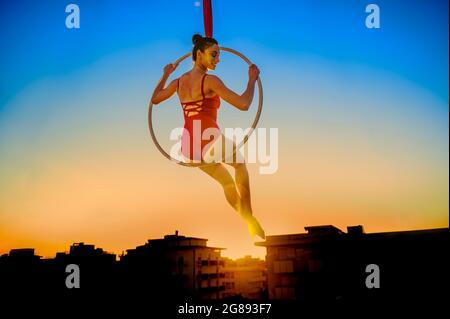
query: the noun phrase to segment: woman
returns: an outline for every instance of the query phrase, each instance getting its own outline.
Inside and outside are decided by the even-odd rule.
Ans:
[[[178,95],[183,108],[185,122],[181,145],[183,155],[191,160],[196,159],[204,160],[205,155],[209,148],[218,137],[198,140],[202,137],[193,133],[197,124],[203,134],[205,130],[218,129],[217,121],[217,111],[220,105],[220,98],[242,111],[247,111],[253,100],[255,85],[259,75],[259,69],[254,65],[249,66],[249,78],[246,90],[240,95],[227,88],[217,76],[207,74],[209,70],[214,70],[219,62],[220,49],[216,40],[196,34],[192,40],[194,45],[192,53],[192,57],[195,63],[192,69],[173,81],[164,89],[165,84],[170,74],[176,69],[177,65],[171,64],[164,67],[163,75],[152,96],[152,103],[157,104],[169,98],[176,92]],[[222,186],[228,203],[247,221],[249,230],[252,235],[257,235],[264,239],[266,235],[258,222],[253,216],[251,201],[248,170],[245,163],[229,163],[223,160],[222,162],[210,164],[199,168],[204,172],[219,182]],[[223,164],[231,165],[235,170],[235,181],[231,176]]]

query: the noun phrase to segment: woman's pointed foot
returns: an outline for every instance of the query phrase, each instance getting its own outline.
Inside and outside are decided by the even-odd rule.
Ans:
[[[265,239],[265,233],[261,226],[255,217],[251,216],[250,216],[246,218],[248,226],[248,229],[250,233],[252,236],[257,235],[258,235],[260,238]]]

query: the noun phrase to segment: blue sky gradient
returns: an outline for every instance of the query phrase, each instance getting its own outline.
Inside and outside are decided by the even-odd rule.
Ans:
[[[251,40],[273,50],[294,55],[309,54],[339,62],[352,62],[386,70],[407,78],[432,91],[443,99],[448,99],[448,1],[377,1],[381,12],[381,29],[368,29],[364,26],[366,1],[318,1],[284,1],[280,3],[267,1],[213,1],[214,19],[214,34],[224,45],[232,39]],[[5,102],[29,83],[39,78],[69,72],[109,54],[135,46],[151,44],[162,40],[179,39],[189,47],[193,31],[203,32],[202,9],[195,6],[193,1],[129,1],[126,6],[120,1],[77,1],[81,15],[81,29],[69,31],[65,26],[65,1],[23,1],[3,1],[0,5],[0,33],[2,40],[2,49],[0,53],[0,110]]]

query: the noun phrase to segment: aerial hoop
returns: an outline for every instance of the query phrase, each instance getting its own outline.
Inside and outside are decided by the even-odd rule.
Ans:
[[[151,137],[155,145],[162,155],[168,159],[180,165],[190,167],[204,167],[214,165],[218,162],[185,162],[177,160],[172,157],[162,148],[157,139],[154,132],[152,120],[153,104],[150,99],[148,114],[148,124]],[[230,159],[231,157],[232,160],[237,150],[238,150],[245,144],[250,136],[253,132],[257,125],[262,111],[263,101],[263,92],[262,83],[259,76],[257,79],[258,89],[258,99],[259,97],[257,113],[250,129],[241,142],[237,146],[234,150],[232,156],[224,160]],[[249,59],[239,52],[233,49],[224,47],[220,47],[220,50],[226,51],[231,53],[239,57],[243,60],[249,65],[253,64]],[[191,56],[191,53],[187,53],[175,61],[174,64],[178,64],[190,56]]]

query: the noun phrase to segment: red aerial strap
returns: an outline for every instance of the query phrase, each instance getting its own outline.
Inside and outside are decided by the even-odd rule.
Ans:
[[[210,37],[212,38],[213,31],[212,20],[212,9],[211,0],[203,0],[203,9],[204,23],[205,35],[206,37]]]

